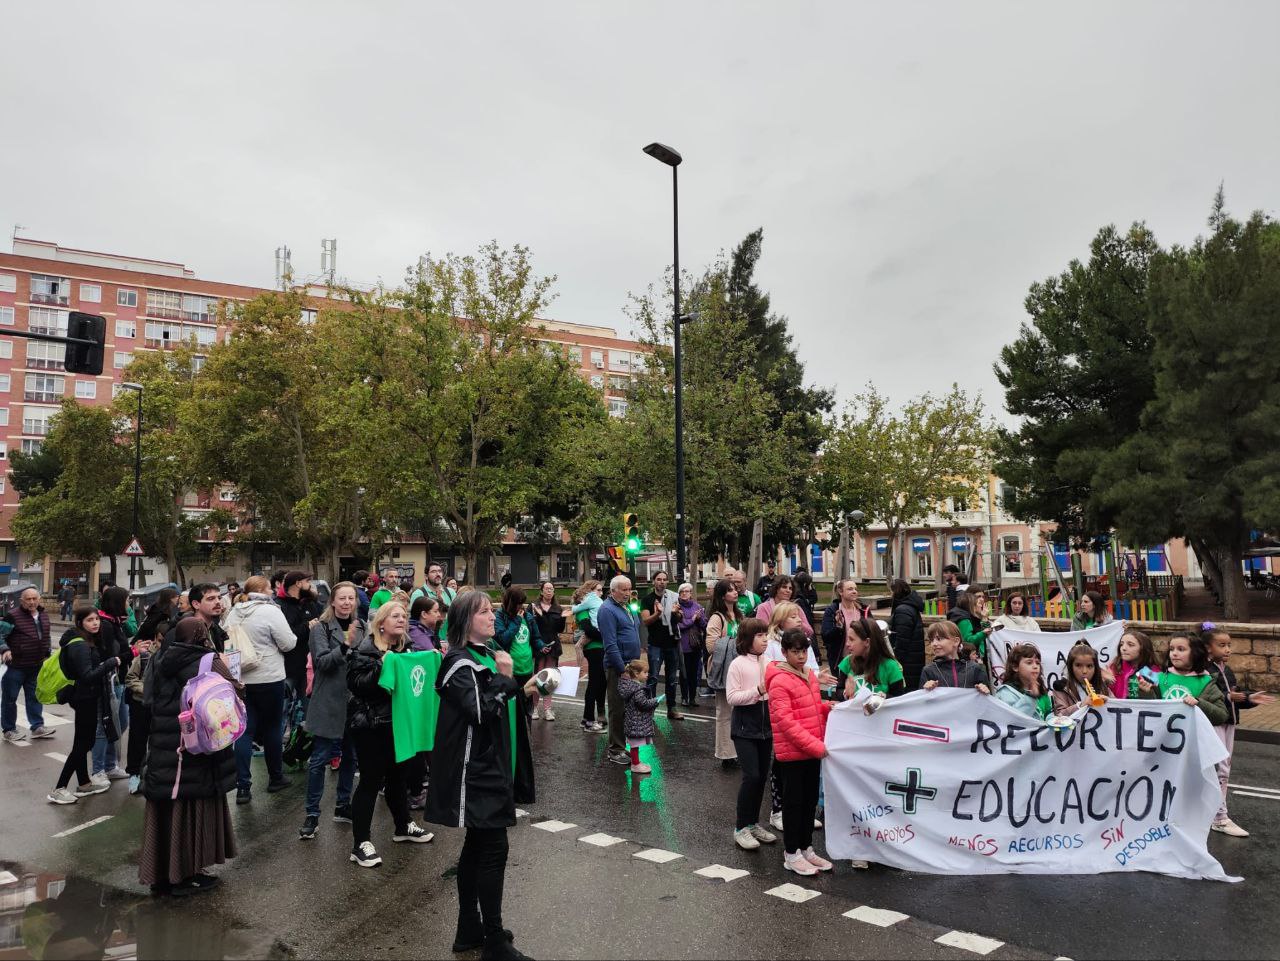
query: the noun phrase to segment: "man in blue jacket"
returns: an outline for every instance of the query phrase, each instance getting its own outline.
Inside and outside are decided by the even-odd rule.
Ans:
[[[630,764],[630,757],[626,750],[624,731],[624,703],[618,692],[618,682],[627,664],[641,655],[638,621],[628,608],[632,582],[624,575],[617,575],[610,581],[610,594],[598,611],[598,625],[603,641],[607,683],[608,733],[608,759],[619,764]]]

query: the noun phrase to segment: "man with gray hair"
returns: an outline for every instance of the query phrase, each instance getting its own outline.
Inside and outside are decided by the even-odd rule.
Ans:
[[[36,695],[37,678],[42,665],[51,652],[50,620],[40,604],[40,593],[34,586],[21,591],[18,608],[3,618],[8,628],[0,642],[0,660],[6,667],[1,683],[0,720],[4,742],[14,743],[25,740],[28,735],[17,728],[17,702],[20,692],[24,695],[29,730],[31,738],[46,738],[54,735],[54,730],[44,724],[43,708]]]
[[[627,751],[624,733],[624,703],[618,691],[618,682],[627,664],[641,656],[638,621],[628,606],[630,600],[631,582],[627,576],[619,574],[610,581],[610,593],[598,611],[598,627],[602,638],[607,681],[608,733],[608,759],[619,764],[631,764],[631,759]]]

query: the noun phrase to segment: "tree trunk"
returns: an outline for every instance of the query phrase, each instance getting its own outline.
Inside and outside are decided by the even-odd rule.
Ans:
[[[111,584],[116,584],[118,575],[117,570],[117,556],[113,553],[108,555],[109,561],[109,576]],[[89,588],[91,596],[95,589],[94,585],[90,584]]]
[[[1243,570],[1243,549],[1225,549],[1215,552],[1215,559],[1220,570],[1224,618],[1230,621],[1245,622],[1249,620],[1250,599],[1247,591]]]

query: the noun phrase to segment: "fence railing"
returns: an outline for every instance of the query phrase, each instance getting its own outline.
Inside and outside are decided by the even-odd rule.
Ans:
[[[1132,590],[1117,599],[1106,599],[1107,610],[1117,619],[1129,621],[1154,621],[1177,620],[1185,595],[1182,575],[1159,575],[1147,577],[1147,592]],[[992,616],[1006,612],[1009,597],[1015,593],[1028,596],[1031,616],[1054,619],[1070,619],[1076,614],[1077,603],[1069,598],[1055,598],[1047,601],[1037,593],[1030,595],[1026,587],[1007,587],[998,589],[984,589],[988,602],[988,610]],[[945,596],[925,600],[925,614],[946,615],[948,608]]]

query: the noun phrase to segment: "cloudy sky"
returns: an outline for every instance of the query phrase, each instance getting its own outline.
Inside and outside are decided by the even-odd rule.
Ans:
[[[0,227],[22,223],[24,235],[74,246],[185,262],[205,278],[271,286],[274,247],[287,242],[299,274],[318,273],[321,237],[339,238],[339,272],[355,282],[396,281],[421,252],[471,251],[488,239],[531,246],[540,270],[558,275],[555,318],[628,330],[626,296],[658,279],[670,259],[670,176],[640,148],[657,139],[681,150],[681,261],[698,268],[760,225],[766,234],[759,279],[788,317],[811,379],[849,397],[869,380],[898,400],[957,381],[1001,407],[991,361],[1017,328],[1028,283],[1061,270],[1103,224],[1145,219],[1163,243],[1190,241],[1202,229],[1215,185],[1224,180],[1232,211],[1277,210],[1280,82],[1274,69],[1280,5],[1270,1],[1220,3],[759,3],[377,2],[125,3],[7,3],[0,87],[7,133],[0,155]]]

